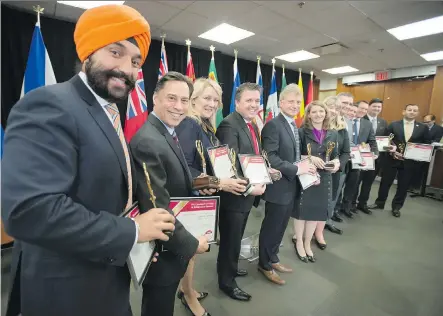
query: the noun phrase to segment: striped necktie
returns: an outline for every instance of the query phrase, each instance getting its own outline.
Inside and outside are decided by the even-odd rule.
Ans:
[[[126,164],[128,175],[128,199],[127,204],[125,210],[132,206],[132,172],[130,162],[129,154],[127,145],[122,128],[121,124],[119,111],[116,104],[112,103],[105,106],[106,109],[109,113],[111,117],[114,128],[116,131],[122,145],[125,157]]]
[[[294,121],[291,121],[292,128],[296,144],[296,162],[300,161],[301,157],[300,152],[300,142],[298,130],[296,125]]]

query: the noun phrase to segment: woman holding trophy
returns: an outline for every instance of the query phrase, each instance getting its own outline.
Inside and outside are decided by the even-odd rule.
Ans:
[[[194,90],[191,98],[187,116],[176,129],[177,135],[180,141],[181,147],[195,182],[201,180],[209,178],[213,183],[217,183],[217,190],[223,190],[238,195],[242,194],[246,189],[247,182],[244,180],[231,178],[215,179],[212,169],[207,167],[211,165],[207,151],[208,148],[221,145],[215,134],[215,116],[217,111],[221,106],[222,90],[220,86],[216,81],[205,78],[198,78],[194,84]],[[185,307],[192,312],[193,315],[209,315],[199,302],[209,294],[205,292],[198,292],[194,289],[192,283],[195,258],[189,262],[188,268],[179,288],[178,296]],[[214,190],[203,189],[199,191],[199,194],[208,195],[213,194]]]
[[[310,261],[315,263],[315,258],[311,248],[311,240],[317,228],[322,232],[328,216],[328,212],[331,207],[332,201],[332,178],[331,174],[337,172],[340,166],[337,145],[338,136],[337,132],[329,128],[329,113],[324,103],[319,101],[313,101],[307,107],[304,120],[303,127],[299,129],[300,141],[300,147],[302,158],[306,158],[318,169],[318,179],[316,183],[306,188],[300,192],[298,202],[294,209],[296,244],[296,251],[300,260],[304,262]],[[318,242],[324,244],[324,240],[318,240]],[[315,236],[319,238],[323,236]]]

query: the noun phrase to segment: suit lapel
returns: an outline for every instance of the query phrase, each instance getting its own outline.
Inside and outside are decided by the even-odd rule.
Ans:
[[[295,147],[298,151],[297,147],[294,134],[292,130],[292,128],[283,115],[280,113],[278,117],[280,119],[281,123],[284,127],[288,133],[294,145],[294,149]]]
[[[402,142],[406,143],[404,128],[404,124],[402,119],[401,121],[398,121],[399,129],[398,127],[399,131],[399,137]]]
[[[245,133],[249,140],[251,148],[254,153],[254,148],[252,139],[249,128],[248,127],[246,124],[246,123],[242,116],[237,112],[235,112],[236,117],[238,122],[242,128],[243,132]]]
[[[317,141],[312,129],[310,129],[304,128],[304,135],[309,139],[314,142],[318,142]]]
[[[122,145],[116,131],[113,126],[104,110],[91,92],[86,86],[78,75],[69,80],[72,84],[84,101],[88,103],[87,109],[108,140],[118,158],[118,160],[127,184],[128,182],[128,172],[126,166],[126,161]]]
[[[363,138],[364,132],[365,134],[364,128],[365,130],[365,123],[363,119],[360,119],[359,122],[359,129],[358,142],[361,143],[362,143],[361,141]],[[368,122],[370,122],[369,120]]]
[[[188,167],[183,153],[179,146],[177,145],[171,135],[161,121],[154,115],[149,115],[148,117],[148,121],[155,126],[160,133],[164,136],[168,144],[174,152],[177,157],[179,160],[182,166],[185,171],[189,181],[187,185],[191,187],[191,183],[193,178]]]

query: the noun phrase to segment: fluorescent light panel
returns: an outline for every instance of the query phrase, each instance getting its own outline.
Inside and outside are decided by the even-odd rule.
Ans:
[[[405,40],[420,37],[441,33],[443,33],[443,16],[441,16],[401,26],[387,30],[387,31],[400,40]]]
[[[309,52],[304,50],[299,50],[301,51],[298,51],[286,54],[279,56],[275,57],[278,59],[286,61],[293,63],[302,61],[317,58],[321,56]]]
[[[424,54],[421,54],[421,57],[428,61],[430,61],[443,60],[443,51],[437,51],[435,52],[428,53]]]
[[[122,5],[125,1],[56,1],[59,3],[79,8],[84,9],[88,9],[105,5],[112,4]]]
[[[353,72],[357,71],[359,70],[355,68],[350,66],[341,66],[343,67],[338,67],[327,69],[321,70],[324,72],[326,72],[332,74],[339,74]]]
[[[208,31],[198,36],[198,37],[203,38],[208,40],[225,44],[231,44],[233,43],[249,37],[255,35],[254,33],[248,31],[231,25],[226,23],[222,23]]]

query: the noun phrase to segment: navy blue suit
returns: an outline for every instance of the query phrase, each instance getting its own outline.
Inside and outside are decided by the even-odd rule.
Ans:
[[[101,105],[78,75],[69,81],[31,91],[14,106],[9,116],[5,139],[5,148],[2,163],[2,217],[7,233],[16,239],[16,252],[13,261],[13,276],[17,271],[21,284],[21,313],[28,316],[55,315],[60,316],[132,315],[129,303],[130,276],[125,262],[136,239],[136,225],[129,219],[119,217],[125,206],[128,196],[128,179],[123,148],[115,130]],[[21,258],[21,269],[17,269],[19,262]]]

